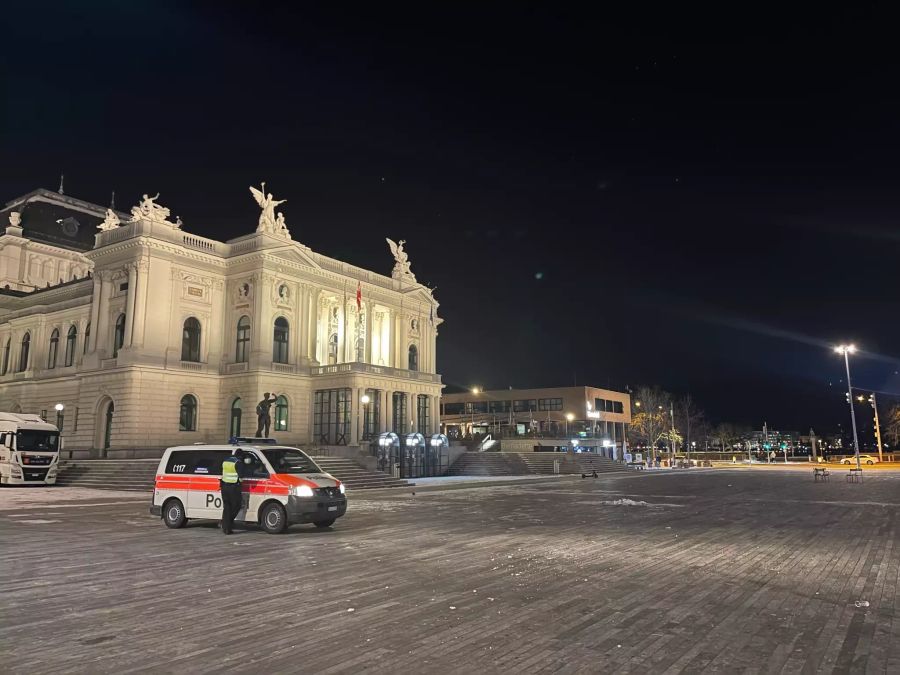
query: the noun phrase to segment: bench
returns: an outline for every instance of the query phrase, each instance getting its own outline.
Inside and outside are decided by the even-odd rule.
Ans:
[[[827,481],[830,473],[826,467],[814,467],[814,481],[817,482],[821,479],[823,481]]]
[[[860,483],[863,482],[862,469],[851,468],[847,476],[847,482],[856,482]]]

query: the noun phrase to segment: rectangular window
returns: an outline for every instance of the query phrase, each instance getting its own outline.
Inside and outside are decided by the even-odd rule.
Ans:
[[[522,412],[537,411],[537,403],[536,399],[529,399],[527,400],[518,400],[514,401],[514,412]]]
[[[466,402],[466,414],[486,414],[488,411],[488,401],[477,401],[473,402]]]
[[[364,406],[364,426],[362,434],[363,440],[371,440],[375,438],[379,432],[381,411],[380,409],[382,394],[381,390],[373,389],[366,389],[365,393],[369,398],[369,403]]]
[[[323,390],[315,391],[314,402],[314,415],[313,424],[314,442],[329,445],[348,445],[349,439],[351,404],[351,389],[347,388]]]
[[[393,431],[402,437],[409,432],[407,428],[407,397],[405,393],[396,391],[393,395]]]
[[[594,405],[594,410],[598,412],[605,412],[605,400],[601,398],[595,398]]]
[[[620,414],[624,413],[623,412],[623,402],[621,401],[614,401],[614,408],[613,412]]]
[[[605,401],[606,409],[605,407],[606,412],[610,412],[610,413],[614,411],[614,407],[613,403],[615,403],[611,400],[607,400]]]
[[[78,424],[79,408],[75,406],[75,410],[73,422],[73,432],[77,432],[78,428]]]
[[[508,413],[510,409],[511,402],[507,400],[508,401],[489,401],[489,413]]]
[[[417,395],[417,432],[426,435],[430,432],[430,412],[429,397],[426,395]]]
[[[562,398],[545,398],[538,400],[538,406],[540,411],[557,411],[562,410]]]
[[[465,413],[465,403],[461,402],[449,402],[444,404],[444,415],[460,415]]]

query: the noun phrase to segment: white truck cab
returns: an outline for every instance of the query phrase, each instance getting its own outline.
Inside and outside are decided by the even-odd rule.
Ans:
[[[61,444],[59,431],[55,425],[45,422],[40,416],[32,414],[0,412],[0,485],[51,485],[57,481],[59,451]]]

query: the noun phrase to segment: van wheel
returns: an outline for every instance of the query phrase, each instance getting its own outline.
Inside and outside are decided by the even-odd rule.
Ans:
[[[261,524],[264,530],[271,534],[280,534],[286,529],[287,523],[286,513],[283,506],[278,503],[269,503],[263,510],[261,517]]]
[[[334,524],[336,519],[327,519],[329,520],[318,521],[314,523],[315,527],[322,529],[330,527]]]
[[[163,509],[163,518],[166,526],[173,529],[177,529],[183,527],[188,521],[185,515],[184,507],[181,501],[175,497],[165,502]]]
[[[868,465],[872,465],[875,463],[871,460],[867,460],[866,464]]]

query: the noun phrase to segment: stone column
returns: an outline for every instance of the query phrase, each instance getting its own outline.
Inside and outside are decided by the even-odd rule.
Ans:
[[[252,324],[251,331],[251,367],[258,366],[271,361],[272,350],[271,341],[272,334],[269,320],[269,296],[271,280],[267,275],[254,275]]]
[[[363,423],[362,414],[362,405],[360,400],[363,392],[358,386],[351,389],[353,398],[351,402],[351,433],[350,446],[359,446],[359,440],[362,435],[362,427]]]
[[[367,299],[365,308],[366,326],[365,345],[364,358],[366,363],[373,363],[372,347],[374,331],[374,312],[373,303]]]
[[[144,342],[146,320],[147,302],[147,296],[149,284],[149,270],[150,264],[148,259],[141,259],[136,264],[136,285],[134,301],[134,316],[132,334],[132,344],[136,346],[142,346]]]
[[[99,272],[94,274],[92,278],[93,284],[93,289],[89,323],[91,330],[86,352],[91,354],[96,350],[97,336],[99,330],[98,321],[101,299],[101,293],[103,284],[103,280]]]
[[[382,390],[382,418],[380,422],[381,432],[385,432],[394,431],[393,426],[392,393],[389,389]]]
[[[298,334],[296,353],[296,361],[303,365],[308,364],[309,360],[308,353],[309,333],[309,313],[308,309],[309,297],[309,287],[305,284],[301,284],[300,289],[296,314],[298,318],[299,325],[294,328]]]
[[[398,312],[392,308],[388,315],[390,343],[388,366],[399,368],[400,367],[397,362],[398,324]]]
[[[93,340],[96,348],[98,345],[103,347],[104,351],[108,353],[107,346],[109,323],[109,300],[111,293],[111,275],[108,270],[104,270],[99,273],[101,280],[101,286],[97,325],[92,327]]]
[[[319,365],[318,355],[320,346],[320,334],[319,325],[320,319],[319,308],[322,292],[320,288],[315,288],[310,291],[308,312],[309,316],[308,324],[308,353],[310,361],[313,365]]]
[[[440,433],[440,397],[434,395],[430,397],[431,413],[431,434],[436,434]]]
[[[135,308],[135,298],[137,278],[137,268],[135,263],[131,263],[127,265],[128,277],[128,285],[125,312],[126,316],[123,346],[128,347],[132,345],[133,327]]]

